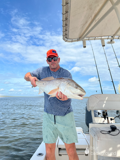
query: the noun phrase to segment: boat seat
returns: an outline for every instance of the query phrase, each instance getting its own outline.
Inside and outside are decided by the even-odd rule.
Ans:
[[[89,124],[93,122],[92,119],[91,111],[89,111],[88,112],[87,107],[86,105],[85,112],[85,122],[87,127],[89,128]],[[102,112],[102,110],[94,110],[94,114],[96,121],[101,118]],[[99,113],[101,114],[98,114]]]

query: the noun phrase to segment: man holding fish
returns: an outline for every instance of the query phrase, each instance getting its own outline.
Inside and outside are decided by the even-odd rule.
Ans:
[[[40,68],[32,72],[28,72],[25,76],[25,80],[30,81],[33,86],[34,87],[38,86],[39,88],[39,93],[45,92],[44,93],[44,106],[43,125],[42,129],[43,133],[43,140],[45,144],[46,148],[46,160],[55,160],[55,150],[57,137],[59,136],[61,139],[65,144],[66,150],[69,157],[69,160],[79,160],[76,150],[75,143],[77,143],[78,142],[75,123],[72,106],[71,105],[71,100],[70,98],[82,99],[85,94],[85,92],[83,88],[78,85],[74,80],[73,82],[70,72],[65,69],[64,69],[59,65],[60,59],[56,50],[52,49],[51,49],[47,51],[47,57],[46,62],[47,62],[49,66]]]

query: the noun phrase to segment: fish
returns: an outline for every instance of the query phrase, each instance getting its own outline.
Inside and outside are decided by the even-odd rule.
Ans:
[[[39,88],[39,94],[43,93],[44,92],[49,95],[51,96],[49,97],[56,97],[56,93],[58,92],[59,94],[60,90],[65,96],[66,94],[67,98],[79,99],[82,100],[84,95],[86,94],[85,90],[73,80],[72,79],[64,78],[60,78],[49,77],[45,78],[41,80],[37,80],[36,83],[36,84]]]

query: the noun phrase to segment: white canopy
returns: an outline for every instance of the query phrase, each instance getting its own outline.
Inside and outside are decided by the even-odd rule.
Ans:
[[[116,39],[120,39],[120,0],[62,0],[63,12],[62,10],[63,18],[63,39],[66,41],[70,42],[75,41],[79,41],[85,39],[102,39],[100,38],[107,39],[112,39],[110,40]]]

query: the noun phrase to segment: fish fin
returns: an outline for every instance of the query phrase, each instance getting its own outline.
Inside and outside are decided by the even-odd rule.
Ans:
[[[57,88],[52,90],[47,94],[51,95],[57,92],[58,90],[59,92],[59,88]]]
[[[54,77],[50,76],[52,77],[47,77],[43,79],[40,80],[42,80],[51,81],[49,80],[54,80]]]
[[[43,93],[43,92],[39,87],[39,94]]]

